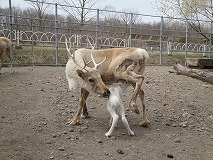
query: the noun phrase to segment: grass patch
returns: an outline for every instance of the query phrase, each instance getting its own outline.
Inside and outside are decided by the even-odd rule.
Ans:
[[[56,49],[54,45],[50,46],[39,45],[35,45],[33,46],[23,46],[21,47],[23,48],[18,50],[14,49],[14,65],[56,65]],[[179,63],[183,65],[185,64],[185,52],[174,52],[168,56],[167,52],[163,52],[162,57],[162,65],[172,65],[176,63]],[[58,53],[58,65],[65,65],[68,59],[67,50],[66,52],[65,46],[60,46],[59,44]],[[148,52],[150,56],[148,63],[150,65],[160,65],[160,52],[158,51],[151,52],[153,53]],[[188,52],[187,54],[187,58],[201,58],[203,57],[203,53],[198,53]],[[4,62],[9,63],[8,59]]]
[[[38,46],[23,46],[22,49],[16,50],[14,48],[14,64],[17,65],[25,65],[30,64],[28,65],[39,64],[56,64],[56,49],[53,45],[53,47],[49,46],[50,47]],[[59,65],[64,64],[66,64],[68,58],[66,49],[64,48],[58,48],[58,63]]]
[[[163,59],[161,61],[162,65],[172,65],[176,63],[181,63],[179,64],[185,65],[185,61],[186,61],[185,57],[190,58],[201,58],[203,57],[203,53],[196,53],[190,52],[186,54],[188,55],[185,55],[185,52],[173,52],[172,54],[168,55],[167,52],[163,52],[161,58]],[[148,63],[150,65],[159,65],[160,63],[160,52],[156,52],[158,51],[151,53],[150,56]]]

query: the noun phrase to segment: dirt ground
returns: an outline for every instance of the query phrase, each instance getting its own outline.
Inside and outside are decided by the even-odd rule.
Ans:
[[[90,160],[95,159],[99,160],[104,159],[115,160],[119,159],[132,160],[165,160],[169,159],[182,160],[213,160],[213,85],[203,82],[199,80],[169,72],[174,71],[172,67],[148,66],[146,70],[146,77],[143,86],[146,95],[145,99],[147,108],[148,117],[151,123],[150,127],[144,128],[139,125],[141,116],[129,111],[126,112],[130,127],[135,132],[135,136],[128,136],[127,132],[121,120],[119,120],[118,126],[114,131],[112,137],[108,138],[103,135],[109,130],[109,120],[110,116],[106,108],[106,99],[100,97],[94,94],[89,95],[87,104],[91,118],[81,120],[81,124],[76,126],[68,125],[67,123],[69,119],[74,113],[78,104],[79,96],[78,92],[72,92],[68,91],[68,87],[64,72],[66,67],[18,67],[14,68],[15,73],[9,74],[10,68],[2,68],[2,73],[0,76],[0,160],[47,160],[51,159],[58,160]],[[129,98],[132,93],[132,88],[128,88],[128,92],[125,93],[123,98],[125,106],[128,104]]]

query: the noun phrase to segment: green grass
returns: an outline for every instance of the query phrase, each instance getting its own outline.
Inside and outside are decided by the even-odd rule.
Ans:
[[[184,65],[185,63],[185,57],[189,58],[201,58],[203,57],[203,53],[198,53],[188,52],[186,56],[185,56],[185,52],[173,52],[173,53],[169,55],[165,52],[163,52],[162,55],[162,62],[161,60],[162,65],[172,65],[176,63],[179,63]],[[156,52],[158,51],[155,52],[150,54],[150,57],[148,63],[150,65],[159,65],[160,63],[160,52]]]
[[[37,65],[41,64],[46,65],[52,65],[56,64],[56,49],[53,45],[53,47],[33,46],[23,46],[22,49],[16,50],[15,48],[14,51],[14,64],[17,65]],[[59,65],[64,64],[66,64],[68,58],[67,53],[65,48],[58,48],[58,63]]]
[[[34,46],[23,46],[21,47],[23,48],[18,50],[14,49],[14,65],[55,65],[56,63],[56,49],[54,45],[46,47],[40,45],[36,45]],[[170,55],[167,54],[167,52],[163,52],[162,57],[162,65],[172,65],[176,63],[185,64],[185,52],[174,52]],[[65,65],[68,59],[68,57],[66,49],[61,46],[59,46],[58,51],[58,65]],[[152,53],[148,52],[150,56],[149,60],[148,61],[148,65],[160,65],[160,53],[159,51],[155,51]],[[188,52],[187,54],[187,58],[202,58],[203,54],[204,53],[196,53]],[[8,63],[8,59],[4,62]]]

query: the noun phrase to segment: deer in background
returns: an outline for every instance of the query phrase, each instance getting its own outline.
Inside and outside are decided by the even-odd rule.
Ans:
[[[107,86],[118,82],[119,80],[123,80],[127,82],[128,86],[130,85],[134,87],[134,92],[129,103],[130,109],[139,115],[139,111],[136,104],[136,100],[139,95],[142,105],[142,110],[143,116],[140,125],[145,126],[149,125],[149,121],[146,115],[146,112],[144,100],[144,92],[141,87],[144,79],[144,72],[148,57],[148,53],[144,49],[136,48],[116,48],[100,50],[94,50],[93,46],[91,50],[83,48],[77,50],[72,54],[70,53],[71,45],[70,38],[68,43],[66,38],[66,47],[70,57],[66,65],[66,75],[69,85],[70,90],[76,89],[79,81],[85,82],[85,86],[81,88],[80,96],[80,101],[77,112],[70,121],[71,124],[76,124],[79,122],[81,113],[82,113],[83,117],[87,117],[88,113],[86,105],[86,100],[90,92],[91,91],[100,94],[105,97],[109,97],[110,93]]]
[[[5,56],[6,55],[7,55],[10,61],[11,65],[11,71],[9,72],[12,72],[12,59],[10,53],[10,49],[12,44],[10,40],[8,38],[4,37],[0,37],[0,75],[1,73],[1,68],[3,64]]]

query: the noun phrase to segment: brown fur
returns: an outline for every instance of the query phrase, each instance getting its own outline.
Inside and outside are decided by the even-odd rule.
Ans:
[[[104,85],[97,87],[98,83],[103,81],[103,84],[110,85],[119,81],[120,80],[124,80],[130,84],[134,87],[134,92],[131,99],[129,104],[131,110],[138,114],[140,113],[137,107],[136,102],[137,96],[141,97],[140,98],[142,103],[143,117],[141,125],[146,126],[150,123],[149,122],[146,116],[144,100],[144,92],[141,88],[144,78],[144,71],[148,56],[148,53],[144,50],[137,48],[112,48],[114,49],[96,50],[92,51],[88,49],[78,49],[74,55],[83,59],[85,63],[91,61],[91,54],[92,54],[96,63],[102,62],[106,56],[106,60],[96,69],[94,69],[94,65],[92,63],[88,63],[85,69],[81,68],[82,74],[78,75],[90,86],[95,86],[91,88],[96,88],[96,90],[91,91],[98,93],[97,89],[100,91],[106,88]],[[83,107],[83,115],[85,115],[84,111],[86,106],[80,105],[78,110],[74,117],[70,120],[72,124],[76,124],[79,120],[79,115]],[[89,77],[94,79],[95,83],[89,83]],[[76,73],[70,73],[71,75]],[[86,99],[82,100],[86,102]],[[71,64],[72,62],[67,61]],[[66,70],[69,71],[69,69]],[[100,78],[101,75],[101,80]]]
[[[12,67],[12,59],[10,53],[11,42],[8,38],[4,37],[0,37],[0,74],[1,72],[1,67],[4,61],[5,55],[7,55],[10,61]]]

